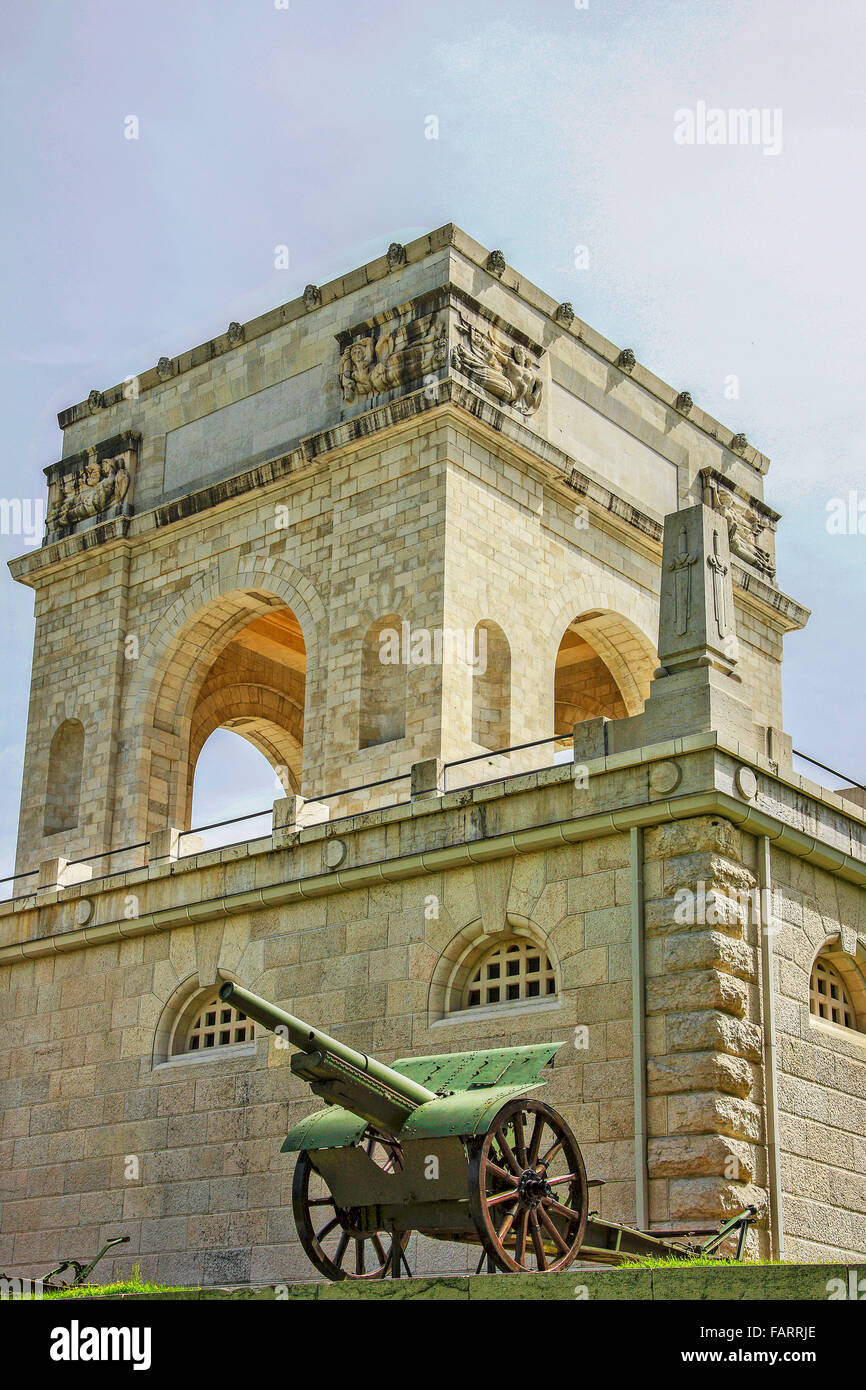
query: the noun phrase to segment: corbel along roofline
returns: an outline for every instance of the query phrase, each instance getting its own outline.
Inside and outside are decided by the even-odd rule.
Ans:
[[[309,286],[302,295],[205,342],[170,359],[169,377],[162,376],[155,365],[136,375],[136,388],[139,395],[163,384],[181,374],[309,314],[366,286],[396,275],[405,265],[417,263],[447,248],[453,249],[535,310],[550,318],[558,333],[578,339],[586,349],[611,366],[618,368],[643,390],[669,408],[687,416],[690,423],[733,452],[762,476],[768,472],[771,459],[746,442],[744,436],[721,423],[694,403],[683,409],[682,394],[637,361],[626,367],[619,366],[623,351],[575,315],[571,321],[556,314],[564,306],[508,265],[494,273],[489,267],[493,254],[451,222],[403,246],[403,258],[395,262],[387,253],[321,286]],[[61,430],[123,399],[129,379],[57,413]]]

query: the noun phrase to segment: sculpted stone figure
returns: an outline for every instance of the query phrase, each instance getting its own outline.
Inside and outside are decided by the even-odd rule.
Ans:
[[[347,403],[386,392],[400,385],[419,379],[427,373],[444,364],[447,351],[444,328],[434,313],[404,323],[399,321],[389,332],[384,327],[376,336],[366,335],[349,344],[342,353],[339,369],[340,383],[344,399]]]
[[[474,379],[490,394],[526,415],[534,413],[541,404],[542,384],[524,346],[515,344],[508,349],[499,346],[492,337],[464,320],[463,325],[468,337],[468,346],[455,345],[452,354],[452,365]]]
[[[775,569],[769,552],[758,543],[764,529],[764,522],[755,510],[739,500],[724,487],[713,485],[710,491],[710,504],[724,519],[727,525],[730,552],[771,578],[775,577]]]
[[[46,523],[48,534],[74,526],[80,522],[103,515],[112,508],[122,505],[129,491],[131,479],[125,455],[107,456],[100,461],[93,450],[83,465],[76,471],[65,474],[55,486],[57,491],[56,498],[49,508]]]

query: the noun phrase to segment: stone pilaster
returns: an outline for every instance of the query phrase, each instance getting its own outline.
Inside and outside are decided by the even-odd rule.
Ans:
[[[648,1161],[654,1222],[716,1221],[750,1204],[766,1208],[761,1043],[756,980],[759,972],[755,877],[744,861],[743,837],[730,823],[715,817],[675,822],[646,834],[647,1025]],[[755,1248],[764,1241],[753,1235],[749,1238]]]

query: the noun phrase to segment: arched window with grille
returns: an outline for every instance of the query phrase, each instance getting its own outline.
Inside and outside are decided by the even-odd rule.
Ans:
[[[178,1052],[195,1052],[255,1041],[255,1027],[252,1021],[242,1012],[219,999],[218,994],[214,993],[192,1014],[190,1026],[185,1036],[178,1038]]]
[[[810,1012],[816,1017],[828,1022],[853,1030],[857,1029],[856,1015],[848,990],[840,972],[832,961],[826,955],[820,955],[815,961],[812,969],[810,983]]]
[[[464,1008],[485,1007],[556,996],[556,979],[553,964],[547,951],[529,939],[514,937],[489,947],[470,971],[466,991]]]

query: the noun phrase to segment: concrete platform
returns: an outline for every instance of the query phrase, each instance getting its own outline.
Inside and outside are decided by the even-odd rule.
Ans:
[[[298,1283],[279,1285],[192,1288],[178,1292],[106,1296],[129,1300],[396,1300],[566,1300],[650,1302],[655,1301],[818,1301],[866,1299],[866,1264],[794,1264],[786,1265],[754,1265],[634,1270],[572,1270],[563,1274],[480,1275],[336,1283]]]

